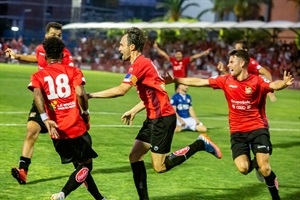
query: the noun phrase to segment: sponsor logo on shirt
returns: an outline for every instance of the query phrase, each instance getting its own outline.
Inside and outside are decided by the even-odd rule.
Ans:
[[[231,85],[230,83],[229,87],[232,88],[237,88],[237,85]]]
[[[45,53],[39,52],[39,56],[40,55],[44,57],[45,55]]]

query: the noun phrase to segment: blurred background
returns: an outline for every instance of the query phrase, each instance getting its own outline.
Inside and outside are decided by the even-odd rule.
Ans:
[[[26,54],[35,54],[35,48],[44,38],[44,27],[48,22],[55,21],[65,26],[74,23],[107,22],[151,23],[158,22],[185,22],[189,23],[202,22],[216,23],[225,21],[232,22],[243,22],[251,20],[266,22],[280,22],[279,27],[259,28],[255,27],[239,28],[228,28],[224,27],[210,28],[188,28],[184,26],[170,29],[155,27],[145,29],[149,37],[149,42],[145,45],[144,54],[152,59],[163,73],[171,67],[168,62],[162,59],[152,47],[155,40],[163,50],[172,55],[175,49],[182,49],[185,55],[191,55],[205,50],[209,47],[213,49],[210,55],[204,58],[199,58],[190,65],[189,75],[207,77],[218,73],[215,67],[219,60],[226,63],[228,51],[233,48],[234,40],[247,40],[250,54],[272,73],[275,79],[282,76],[282,70],[290,70],[298,79],[300,74],[300,61],[299,57],[300,39],[300,0],[138,0],[33,0],[29,1],[21,0],[10,0],[8,1],[0,1],[0,62],[19,62],[15,60],[9,60],[3,56],[3,51],[9,46],[19,53]],[[74,56],[77,66],[83,69],[102,70],[123,73],[127,70],[128,64],[121,61],[118,50],[119,40],[123,30],[116,28],[77,28],[67,29],[63,28],[63,40]]]

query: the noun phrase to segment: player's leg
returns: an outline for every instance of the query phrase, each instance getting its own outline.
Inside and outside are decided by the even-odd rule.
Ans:
[[[129,156],[131,167],[133,173],[133,177],[136,189],[140,200],[147,200],[149,199],[147,185],[147,177],[146,168],[144,163],[143,158],[150,148],[150,143],[144,142],[140,140],[136,139],[133,146]]]
[[[267,186],[271,195],[273,200],[277,200],[280,199],[279,195],[278,186],[278,182],[276,176],[276,175],[271,169],[271,167],[269,161],[270,156],[272,153],[272,145],[270,139],[269,131],[266,129],[257,129],[254,134],[256,135],[254,142],[254,144],[252,147],[253,152],[256,156],[256,158],[259,169],[258,169],[264,178]]]
[[[19,164],[19,168],[12,168],[11,173],[12,171],[12,176],[21,184],[25,184],[27,180],[27,175],[32,156],[33,155],[34,145],[38,137],[40,132],[45,133],[47,132],[47,129],[41,119],[37,109],[33,101],[32,106],[32,107],[29,113],[27,125],[27,130],[25,138],[23,144],[22,153],[20,157]]]
[[[185,121],[187,126],[190,130],[199,132],[200,133],[206,133],[207,131],[207,129],[202,122],[200,122],[198,123],[194,118],[190,117],[188,119],[187,117]]]
[[[236,166],[237,170],[241,173],[245,175],[246,175],[249,173],[250,163],[250,148],[248,140],[248,133],[236,133],[231,135],[231,143],[232,157]]]
[[[146,168],[143,159],[146,153],[149,151],[150,147],[150,143],[151,133],[150,129],[151,125],[150,120],[146,119],[144,122],[142,127],[136,137],[136,139],[129,155],[129,159],[131,166],[134,181],[137,192],[139,196],[139,199],[143,200],[147,200],[149,199],[147,187],[147,177]]]
[[[100,193],[95,183],[91,173],[93,167],[92,162],[92,158],[96,158],[98,156],[96,152],[92,149],[91,145],[92,143],[90,135],[86,132],[84,135],[75,139],[69,140],[52,140],[56,150],[60,156],[63,164],[68,163],[72,161],[75,169],[70,176],[67,182],[60,192],[52,195],[53,196],[59,196],[63,194],[64,198],[69,195],[72,191],[76,190],[83,182],[86,182],[87,188],[92,195],[95,199],[101,199],[99,200],[105,199]]]
[[[195,142],[191,144],[168,155],[167,155],[171,148],[172,138],[173,140],[173,134],[176,123],[176,115],[171,115],[173,116],[164,117],[159,120],[157,120],[153,123],[151,147],[152,164],[155,171],[161,173],[169,170],[174,167],[183,163],[198,151],[204,150],[215,155],[216,157],[221,158],[222,156],[221,152],[217,146],[206,136],[202,134],[197,138]]]

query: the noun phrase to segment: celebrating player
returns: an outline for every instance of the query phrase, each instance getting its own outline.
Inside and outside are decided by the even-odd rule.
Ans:
[[[50,200],[62,200],[84,182],[86,183],[88,190],[96,200],[104,200],[105,198],[100,194],[91,174],[92,168],[92,159],[98,156],[96,152],[92,148],[92,140],[87,130],[86,124],[89,122],[88,99],[83,87],[85,80],[81,71],[77,68],[71,67],[61,64],[62,53],[65,46],[61,39],[54,37],[50,37],[43,42],[43,46],[45,50],[48,64],[44,69],[32,75],[31,82],[28,88],[34,92],[34,98],[36,106],[40,114],[41,119],[45,125],[53,141],[54,147],[61,158],[61,162],[64,164],[72,162],[75,167],[67,182],[60,192],[52,195]],[[81,114],[81,108],[83,111]]]
[[[22,154],[19,161],[19,167],[11,169],[12,176],[21,184],[26,184],[27,180],[27,175],[32,156],[33,155],[34,145],[40,133],[47,133],[47,129],[44,124],[40,117],[39,113],[37,109],[34,100],[28,116],[27,127],[27,131],[22,150]],[[5,50],[7,56],[11,58],[29,62],[37,62],[38,66],[38,70],[41,70],[48,65],[48,64],[45,58],[45,51],[41,43],[36,49],[36,55],[26,55],[16,54],[13,50],[9,48]],[[46,25],[45,32],[45,38],[54,37],[58,37],[56,38],[62,39],[62,25],[56,22],[51,22]],[[73,66],[73,60],[70,52],[64,47],[63,54],[63,58],[61,59],[61,63],[69,66]]]
[[[215,89],[223,89],[228,104],[229,114],[229,122],[231,137],[231,147],[233,160],[238,170],[243,174],[248,174],[254,166],[251,166],[251,149],[256,158],[258,167],[264,178],[273,200],[279,200],[278,184],[276,176],[271,167],[269,161],[270,156],[272,153],[272,144],[271,144],[269,131],[261,115],[261,98],[269,92],[283,89],[293,84],[294,80],[290,74],[291,73],[284,72],[283,80],[279,80],[272,82],[259,76],[253,75],[248,73],[247,68],[249,64],[250,58],[246,50],[234,50],[229,53],[230,57],[228,66],[230,74],[222,76],[214,77],[208,79],[194,78],[175,78],[175,82],[197,87],[209,86]]]
[[[144,57],[141,53],[145,42],[145,37],[143,31],[135,27],[126,30],[120,42],[119,50],[122,55],[123,60],[127,60],[131,62],[131,67],[120,85],[109,89],[89,94],[89,98],[111,98],[125,95],[133,86],[135,86],[142,101],[135,106],[130,110],[124,113],[121,118],[125,124],[131,125],[136,114],[146,108],[147,117],[134,142],[129,158],[131,165],[135,185],[140,199],[147,200],[149,199],[147,187],[147,177],[146,170],[143,158],[148,151],[151,150],[152,164],[155,171],[161,173],[165,172],[184,162],[198,151],[204,150],[212,154],[216,157],[220,159],[222,156],[220,149],[204,134],[200,134],[196,141],[190,145],[170,154],[171,145],[176,124],[176,117],[175,112],[171,104],[167,93],[165,89],[165,84],[164,79],[160,76],[156,67],[150,59]]]

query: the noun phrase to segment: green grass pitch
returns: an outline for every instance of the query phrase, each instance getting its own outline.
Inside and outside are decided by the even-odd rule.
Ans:
[[[208,133],[214,142],[218,144],[222,151],[223,157],[220,161],[210,154],[203,152],[197,153],[186,162],[164,174],[157,174],[152,170],[150,154],[145,157],[145,161],[148,174],[148,187],[151,200],[267,200],[271,199],[265,184],[257,181],[254,172],[245,176],[237,172],[231,157],[227,116],[227,105],[221,90],[213,90],[209,88],[189,88],[189,92],[192,96],[194,102],[193,106],[200,119],[209,129]],[[31,74],[37,71],[37,65],[15,65],[0,63],[0,153],[1,160],[0,171],[0,200],[42,200],[50,199],[50,194],[59,192],[73,169],[72,164],[62,165],[58,156],[53,147],[48,134],[41,134],[36,143],[28,177],[28,184],[20,185],[10,176],[10,169],[17,166],[26,130],[27,113],[31,106],[33,95],[27,88]],[[122,114],[136,104],[139,100],[136,90],[133,89],[123,97],[111,99],[90,99],[91,125],[90,133],[93,139],[93,146],[99,155],[94,161],[93,176],[101,192],[110,200],[134,200],[138,199],[132,178],[132,174],[128,160],[128,155],[137,132],[145,117],[144,111],[138,114],[132,127],[123,126],[120,118]],[[300,200],[300,95],[300,90],[287,90],[275,92],[278,100],[274,103],[267,101],[267,112],[270,124],[271,139],[274,147],[270,162],[273,169],[277,175],[279,182],[280,193],[283,200]],[[88,92],[98,91],[118,85],[122,80],[124,75],[95,71],[83,71],[87,82],[85,87]],[[174,136],[172,150],[176,150],[193,142],[199,134],[193,132],[183,132]],[[89,200],[93,199],[82,185],[66,198],[72,200]],[[168,85],[167,89],[170,95],[174,92],[174,85]]]

